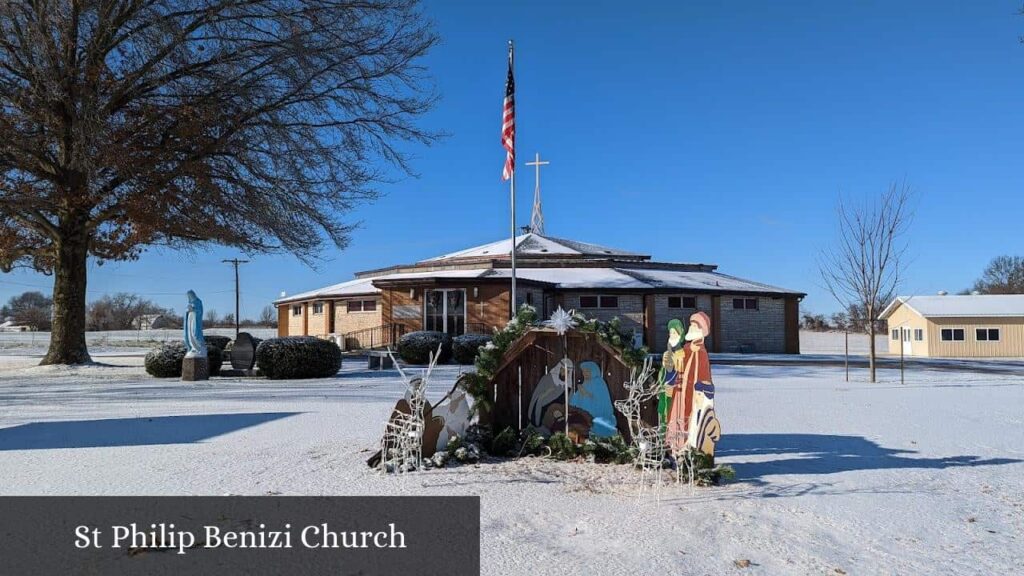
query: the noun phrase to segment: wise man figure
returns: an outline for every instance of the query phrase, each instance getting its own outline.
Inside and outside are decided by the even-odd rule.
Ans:
[[[662,385],[659,395],[658,409],[659,423],[660,428],[664,432],[668,424],[672,400],[672,391],[676,383],[676,379],[683,366],[684,353],[683,348],[684,344],[683,337],[685,333],[683,323],[678,319],[671,319],[668,324],[668,346],[662,358],[662,368],[659,375],[659,379]]]
[[[721,435],[713,408],[714,387],[712,381],[708,354],[704,343],[706,336],[710,334],[710,319],[704,312],[697,312],[690,317],[689,327],[685,336],[686,343],[683,349],[682,367],[678,367],[674,385],[670,389],[672,400],[669,414],[666,441],[677,458],[685,453],[688,447],[713,455],[715,442]]]

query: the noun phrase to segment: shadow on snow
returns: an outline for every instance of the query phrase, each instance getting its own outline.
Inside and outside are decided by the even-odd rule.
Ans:
[[[723,436],[716,448],[716,459],[728,457],[728,464],[735,470],[737,480],[760,480],[763,476],[782,475],[818,475],[863,470],[904,469],[937,469],[1018,463],[1020,459],[1000,458],[983,459],[977,456],[967,455],[936,458],[912,458],[916,451],[885,448],[863,437],[853,436],[814,434],[732,434]],[[786,458],[763,461],[744,462],[738,458],[748,456],[780,456],[791,455]]]
[[[68,421],[38,422],[0,429],[0,451],[161,445],[194,443],[298,414],[298,412],[279,412],[275,413],[246,413],[191,415]]]

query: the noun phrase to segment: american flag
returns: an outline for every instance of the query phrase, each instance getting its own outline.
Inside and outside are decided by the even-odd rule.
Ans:
[[[502,175],[502,180],[507,180],[513,176],[515,162],[515,117],[514,94],[513,59],[512,49],[510,45],[508,71],[503,109],[503,117],[501,133],[501,142],[507,153]]]

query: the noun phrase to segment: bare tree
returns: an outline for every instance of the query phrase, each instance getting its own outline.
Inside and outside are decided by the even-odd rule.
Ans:
[[[375,184],[387,178],[392,168],[409,173],[401,142],[430,143],[436,136],[414,123],[437,99],[418,63],[438,39],[414,0],[67,0],[0,2],[0,270],[24,266],[55,275],[53,333],[43,364],[86,362],[85,319],[88,257],[98,261],[135,259],[147,246],[196,247],[210,242],[253,252],[290,252],[310,263],[326,242],[344,249],[353,226],[342,218],[358,203],[376,197]]]
[[[876,360],[875,327],[884,308],[895,296],[901,276],[906,245],[902,238],[913,218],[909,205],[912,190],[906,182],[899,184],[894,183],[877,199],[869,200],[858,206],[851,206],[840,198],[838,209],[838,240],[835,246],[825,250],[820,257],[819,269],[826,288],[847,311],[855,308],[864,312],[857,325],[869,335],[869,370],[871,383],[876,381]]]
[[[272,327],[276,327],[278,314],[276,308],[271,305],[266,305],[261,310],[257,323],[259,326]]]
[[[981,278],[973,285],[973,290],[982,294],[1024,294],[1024,257],[1004,255],[992,260],[985,269]]]

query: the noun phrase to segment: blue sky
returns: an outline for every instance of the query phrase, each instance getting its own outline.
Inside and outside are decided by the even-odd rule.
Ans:
[[[613,2],[427,2],[424,12],[435,21],[443,42],[425,62],[443,99],[422,124],[451,134],[432,147],[411,149],[418,176],[383,186],[384,197],[349,216],[362,223],[347,251],[326,250],[316,270],[289,256],[255,256],[242,268],[243,316],[253,316],[282,291],[294,293],[350,279],[355,271],[408,262],[504,237],[508,232],[508,189],[499,179],[503,157],[498,139],[508,37],[516,39],[519,222],[528,223],[533,186],[533,170],[521,165],[537,152],[551,161],[542,176],[547,233],[653,254],[657,260],[716,262],[724,272],[809,293],[802,309],[828,313],[839,307],[821,287],[815,258],[834,235],[834,207],[840,192],[858,198],[880,193],[894,181],[906,180],[917,191],[916,216],[909,235],[911,261],[902,293],[930,293],[967,288],[994,255],[1024,253],[1024,46],[1021,1],[810,1],[629,3]],[[136,262],[90,266],[89,299],[114,291],[134,291],[181,311],[186,289],[195,289],[220,314],[233,310],[233,272],[219,261],[239,254],[217,249],[192,253],[149,252]],[[33,286],[48,292],[50,278],[20,271],[0,276],[0,301]]]

